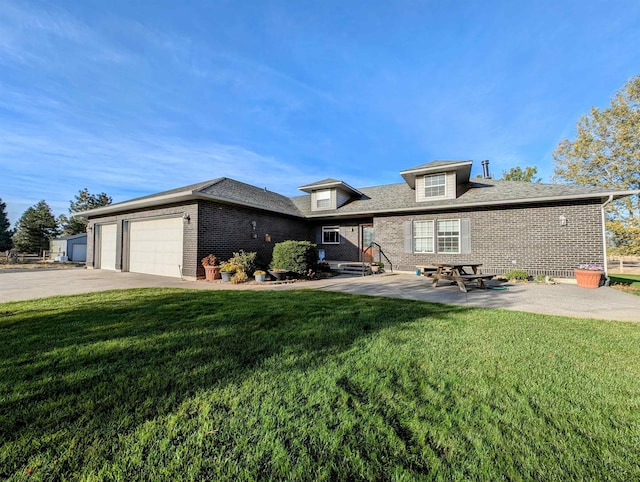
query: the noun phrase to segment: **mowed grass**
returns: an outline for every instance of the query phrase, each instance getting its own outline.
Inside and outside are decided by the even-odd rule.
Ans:
[[[610,279],[610,284],[615,288],[620,289],[623,291],[638,295],[640,296],[640,275],[626,274],[613,274],[609,275]]]
[[[91,294],[0,305],[0,480],[477,480],[640,480],[640,325],[451,306],[410,301],[310,291],[265,292],[164,290],[152,289]]]

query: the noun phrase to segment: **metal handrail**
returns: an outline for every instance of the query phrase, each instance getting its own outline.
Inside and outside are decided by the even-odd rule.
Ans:
[[[369,245],[363,252],[363,258],[362,262],[363,272],[363,276],[365,275],[364,272],[365,264],[366,264],[364,260],[365,259],[365,255],[369,250],[373,248],[374,245],[378,247],[379,262],[381,262],[381,258],[383,255],[385,259],[389,265],[389,267],[392,274],[393,272],[393,265],[382,249],[382,248],[378,243],[374,242],[373,242],[369,244]]]

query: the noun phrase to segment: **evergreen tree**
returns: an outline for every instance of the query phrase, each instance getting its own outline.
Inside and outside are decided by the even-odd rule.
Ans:
[[[108,205],[112,203],[112,198],[103,192],[96,195],[90,193],[86,187],[75,195],[75,200],[70,200],[69,217],[62,215],[59,218],[59,223],[62,227],[64,235],[83,234],[86,230],[87,220],[83,218],[73,216],[74,214],[96,208]]]
[[[28,252],[41,254],[43,250],[49,249],[49,241],[59,234],[58,224],[50,208],[43,199],[34,206],[27,209],[18,222],[13,237],[14,247],[21,252]]]
[[[8,250],[12,248],[13,244],[12,240],[13,230],[10,230],[10,223],[6,211],[6,205],[0,198],[0,253]]]

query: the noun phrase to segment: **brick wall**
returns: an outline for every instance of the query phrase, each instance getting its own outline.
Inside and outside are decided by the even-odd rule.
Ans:
[[[165,216],[178,216],[189,215],[190,221],[184,223],[183,240],[183,276],[188,277],[195,277],[197,268],[196,257],[198,214],[197,203],[179,203],[158,209],[141,209],[120,213],[116,215],[91,218],[88,225],[92,229],[88,230],[87,246],[87,267],[95,267],[94,257],[96,242],[96,233],[95,224],[116,223],[117,228],[116,243],[116,270],[123,270],[123,250],[124,238],[123,233],[124,221],[148,219]]]
[[[199,240],[197,247],[197,260],[211,253],[223,260],[229,259],[233,253],[242,250],[249,252],[257,252],[261,262],[266,265],[271,261],[274,244],[280,242],[288,240],[312,240],[309,228],[304,219],[285,216],[260,210],[208,201],[199,201],[199,224],[198,228]],[[252,225],[253,220],[256,224],[255,231]],[[271,240],[265,239],[268,234]]]
[[[416,265],[453,261],[483,263],[483,272],[500,274],[515,268],[527,270],[530,275],[545,274],[557,277],[571,277],[573,268],[582,263],[603,263],[600,204],[594,200],[556,205],[533,205],[522,207],[486,208],[472,211],[420,214],[400,216],[378,216],[373,219],[375,239],[382,247],[395,269],[413,271]],[[211,253],[226,261],[235,250],[256,251],[264,264],[270,262],[274,243],[291,239],[318,242],[322,225],[340,225],[341,243],[336,245],[318,243],[318,248],[325,250],[326,260],[358,261],[359,257],[360,225],[367,223],[367,219],[314,222],[249,208],[202,200],[197,202],[176,204],[159,209],[145,209],[91,219],[87,243],[87,266],[94,267],[95,237],[94,224],[116,222],[117,228],[116,269],[123,269],[123,221],[153,217],[189,214],[190,221],[184,223],[183,273],[185,277],[197,277],[201,270],[200,259]],[[404,253],[403,223],[407,220],[469,218],[471,226],[471,254],[422,254]],[[560,216],[566,217],[567,225],[561,226]],[[256,223],[255,232],[251,221]]]
[[[546,274],[557,277],[573,277],[573,268],[582,263],[603,263],[603,254],[600,204],[594,200],[556,205],[534,205],[509,208],[508,207],[444,213],[404,216],[383,216],[374,218],[374,227],[376,239],[397,270],[414,271],[416,265],[426,265],[436,262],[472,262],[483,263],[482,272],[500,274],[513,269],[526,269],[530,275]],[[408,254],[404,252],[403,222],[408,220],[431,219],[450,219],[469,218],[471,226],[471,254]],[[560,216],[566,217],[566,226],[561,225]]]
[[[355,219],[357,220],[351,220],[329,221],[311,224],[311,232],[312,236],[310,240],[318,245],[318,249],[325,249],[325,257],[327,260],[344,261],[359,261],[360,227],[361,224],[371,224],[371,220]],[[322,226],[340,226],[340,244],[322,244]]]

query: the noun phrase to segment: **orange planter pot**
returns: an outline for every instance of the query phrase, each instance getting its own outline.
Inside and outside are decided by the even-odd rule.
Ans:
[[[205,278],[207,281],[211,281],[222,278],[221,277],[220,272],[220,267],[218,266],[206,266],[204,267],[205,271]]]
[[[599,271],[578,269],[574,269],[574,274],[578,284],[578,286],[586,288],[598,288],[604,271]]]

